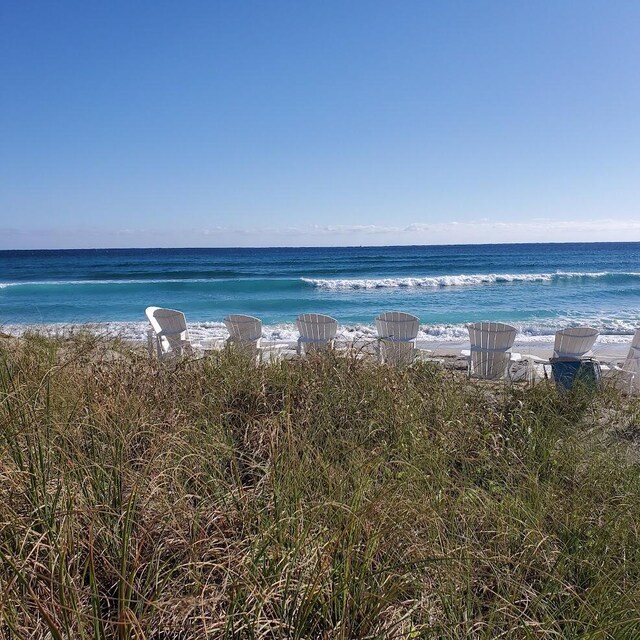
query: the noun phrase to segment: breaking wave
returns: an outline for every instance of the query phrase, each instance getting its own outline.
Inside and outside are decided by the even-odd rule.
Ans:
[[[335,291],[346,290],[365,290],[391,288],[435,288],[518,282],[552,282],[573,279],[633,279],[640,278],[640,272],[556,272],[554,273],[487,274],[469,274],[416,277],[400,277],[361,279],[321,279],[301,278],[305,283],[319,289]]]

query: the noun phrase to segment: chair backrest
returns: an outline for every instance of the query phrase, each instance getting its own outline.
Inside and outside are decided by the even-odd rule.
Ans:
[[[554,345],[554,357],[559,358],[581,358],[591,350],[599,334],[598,330],[590,327],[572,327],[556,331]]]
[[[403,312],[393,311],[380,314],[375,320],[377,332],[380,339],[378,351],[380,362],[396,366],[402,366],[410,364],[414,359],[416,351],[415,343],[419,327],[419,320],[416,316]]]
[[[185,317],[184,313],[176,310],[151,306],[145,309],[145,313],[152,327],[155,336],[157,353],[158,357],[162,358],[170,356],[178,356],[190,351],[191,345]]]
[[[375,320],[377,332],[379,337],[388,339],[397,342],[406,342],[415,341],[418,333],[419,325],[419,318],[411,314],[403,312],[393,311],[380,314]]]
[[[230,335],[227,342],[231,346],[247,351],[249,355],[257,355],[262,333],[262,321],[256,317],[239,314],[230,314],[223,319],[224,323]]]
[[[631,343],[629,351],[623,365],[623,369],[634,374],[632,384],[632,389],[636,392],[640,392],[640,328],[637,328]]]
[[[637,328],[633,337],[628,354],[627,353],[626,361],[632,361],[640,360],[640,328]]]
[[[262,321],[252,316],[237,314],[232,314],[224,317],[224,324],[229,332],[231,341],[243,343],[255,342],[259,341],[262,335]]]
[[[498,379],[507,376],[511,356],[510,351],[516,336],[516,329],[509,325],[497,322],[481,322],[467,325],[471,345],[469,365],[469,372],[471,376],[487,379]]]
[[[296,323],[300,336],[298,339],[298,351],[301,353],[311,350],[316,350],[325,348],[329,346],[335,338],[337,332],[338,324],[337,320],[327,315],[312,313],[306,313],[297,317]]]

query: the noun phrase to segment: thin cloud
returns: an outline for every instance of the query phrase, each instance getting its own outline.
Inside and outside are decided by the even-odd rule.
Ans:
[[[132,227],[117,229],[92,227],[24,230],[12,228],[0,228],[0,248],[11,249],[46,248],[110,247],[287,246],[320,246],[365,244],[378,245],[407,244],[456,244],[516,242],[640,241],[640,216],[636,219],[559,220],[538,218],[523,222],[510,222],[481,219],[473,221],[454,221],[442,223],[415,222],[408,225],[396,226],[368,224],[322,225],[313,224],[282,227],[269,226],[253,227],[209,226],[205,228],[181,228],[163,229],[155,227],[150,229]]]

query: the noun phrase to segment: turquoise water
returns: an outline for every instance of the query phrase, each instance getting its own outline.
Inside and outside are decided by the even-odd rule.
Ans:
[[[183,310],[192,324],[215,329],[227,313],[246,313],[261,317],[266,325],[285,333],[299,313],[315,311],[331,314],[347,327],[370,327],[378,312],[395,309],[411,311],[420,317],[425,335],[442,340],[465,335],[463,323],[481,320],[497,320],[515,324],[522,336],[551,335],[558,327],[587,322],[608,333],[627,333],[640,323],[640,243],[606,243],[598,244],[535,244],[387,247],[237,249],[134,249],[49,251],[0,251],[0,322],[5,328],[32,324],[105,323],[137,334],[144,325],[144,308],[149,305],[166,306]]]

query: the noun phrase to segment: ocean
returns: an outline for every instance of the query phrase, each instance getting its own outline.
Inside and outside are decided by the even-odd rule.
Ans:
[[[294,324],[297,315],[304,312],[322,312],[337,318],[346,337],[372,334],[375,315],[388,310],[403,310],[416,314],[421,320],[420,340],[438,342],[466,340],[465,323],[483,320],[503,321],[518,327],[518,341],[550,337],[559,328],[580,324],[592,325],[605,334],[604,341],[628,341],[628,336],[640,323],[640,243],[542,244],[318,248],[117,249],[0,251],[0,325],[5,332],[18,333],[29,327],[56,329],[72,324],[90,324],[132,340],[143,340],[147,327],[143,309],[151,304],[183,310],[196,339],[224,335],[223,318],[227,313],[245,313],[262,318],[267,339],[290,340],[296,336]]]

